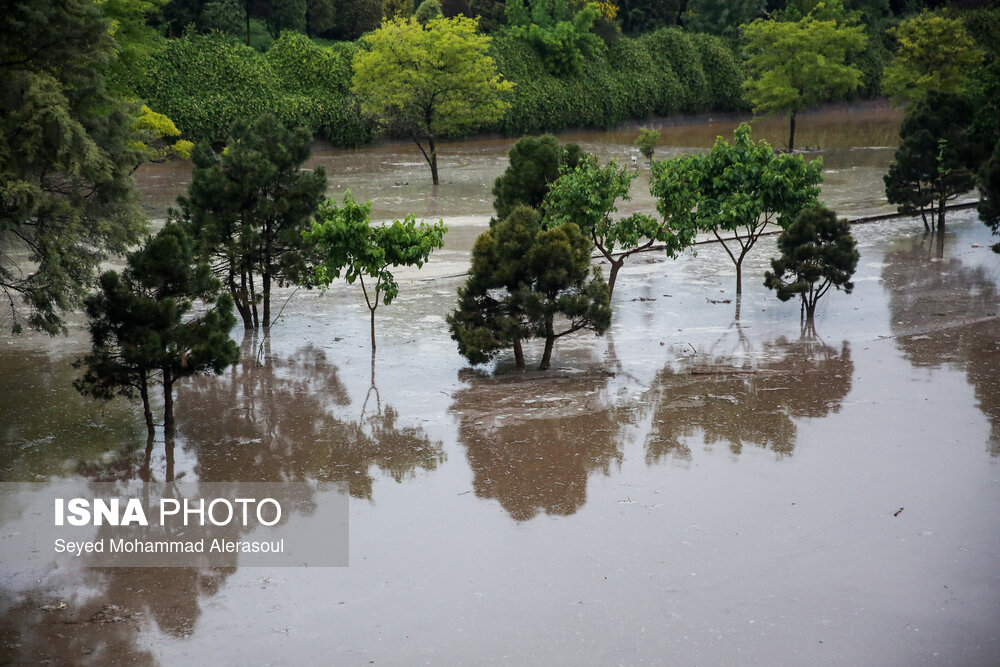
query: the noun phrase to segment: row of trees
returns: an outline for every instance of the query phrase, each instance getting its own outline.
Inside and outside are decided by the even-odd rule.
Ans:
[[[271,305],[272,288],[285,285],[326,286],[343,275],[349,283],[360,282],[371,316],[371,347],[375,351],[375,311],[379,303],[390,304],[399,291],[390,269],[424,264],[433,250],[442,246],[446,226],[419,224],[412,218],[372,227],[369,203],[357,204],[347,192],[343,206],[323,199],[327,183],[323,169],[303,170],[313,138],[305,131],[285,128],[268,114],[251,123],[236,123],[226,150],[215,152],[207,144],[195,148],[195,168],[189,190],[164,228],[129,256],[123,272],[109,271],[101,276],[97,292],[85,299],[93,350],[76,364],[85,370],[76,387],[85,394],[108,400],[117,395],[142,399],[147,428],[153,437],[150,386],[162,384],[165,437],[173,435],[173,384],[182,377],[220,371],[238,359],[239,351],[229,335],[239,313],[246,331],[268,330],[274,322]]]
[[[617,217],[617,202],[627,199],[634,174],[613,161],[604,166],[572,144],[563,148],[552,136],[522,139],[511,149],[509,169],[494,183],[497,216],[474,244],[470,276],[459,291],[459,303],[447,320],[461,354],[476,365],[512,347],[517,368],[525,368],[522,341],[533,337],[545,340],[540,369],[550,368],[553,345],[558,338],[585,329],[601,335],[610,326],[610,303],[618,273],[629,256],[659,244],[671,258],[693,244],[697,232],[712,232],[735,265],[737,299],[742,292],[742,263],[769,224],[783,228],[778,244],[782,253],[765,277],[765,286],[776,290],[780,300],[800,296],[804,321],[811,325],[817,302],[831,287],[849,292],[858,257],[847,223],[818,205],[822,160],[806,163],[801,156],[777,155],[766,142],[752,142],[748,124],[739,127],[731,144],[720,137],[710,153],[654,162],[650,190],[657,199],[658,217],[640,213]],[[608,281],[589,261],[594,250],[611,266]]]

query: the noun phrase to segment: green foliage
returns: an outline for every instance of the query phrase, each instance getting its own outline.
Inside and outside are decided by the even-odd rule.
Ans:
[[[110,31],[115,43],[115,57],[110,63],[107,82],[109,88],[115,96],[131,97],[133,83],[146,77],[151,61],[165,48],[165,41],[148,22],[159,10],[167,0],[104,0],[100,5],[105,15],[111,22]]]
[[[384,130],[412,138],[417,144],[431,169],[433,183],[438,184],[436,141],[440,137],[452,136],[498,122],[510,105],[504,98],[514,85],[498,75],[494,61],[487,53],[490,38],[477,34],[475,20],[459,16],[451,19],[433,19],[424,27],[414,19],[386,22],[366,39],[367,50],[355,54],[352,89],[360,98],[363,112],[376,118]]]
[[[977,208],[983,223],[990,227],[994,235],[1000,234],[1000,142],[994,148],[992,155],[983,165],[979,174],[978,183],[980,198]],[[995,252],[1000,252],[1000,244],[995,244],[993,248]]]
[[[965,97],[931,90],[928,94],[909,108],[900,129],[900,145],[896,152],[894,161],[884,179],[888,202],[898,205],[899,212],[905,215],[921,215],[926,229],[943,229],[945,222],[945,206],[948,201],[972,189],[975,184],[974,175],[989,148],[974,141],[969,133],[974,113]]]
[[[480,17],[479,24],[480,31],[487,34],[497,31],[506,24],[505,8],[505,4],[504,0],[470,0],[469,4],[471,16],[476,16]]]
[[[262,324],[266,331],[271,324],[270,299],[272,284],[298,283],[306,278],[310,249],[301,237],[326,190],[326,176],[322,167],[307,171],[300,169],[310,153],[312,137],[305,129],[288,130],[271,115],[264,115],[252,123],[241,121],[234,124],[227,149],[220,156],[203,144],[197,147],[193,156],[195,167],[187,198],[180,198],[181,218],[199,244],[202,256],[210,257],[232,295],[246,329],[255,329]],[[261,285],[259,298],[263,305],[262,316],[258,316],[257,280]]]
[[[223,142],[233,122],[271,112],[285,125],[305,127],[340,146],[353,146],[370,141],[371,132],[350,92],[351,60],[358,47],[348,44],[323,47],[296,33],[285,31],[267,54],[262,54],[232,38],[217,34],[202,35],[188,34],[170,42],[164,54],[154,62],[148,84],[139,86],[139,94],[154,108],[170,117],[186,137],[199,141]]]
[[[511,34],[518,36],[532,46],[541,57],[548,71],[557,76],[581,73],[584,62],[603,53],[604,43],[592,31],[602,12],[593,2],[577,3],[568,0],[527,0],[528,6],[521,0],[506,0],[506,15]]]
[[[485,363],[507,348],[513,346],[518,368],[524,368],[521,340],[540,336],[545,339],[545,348],[540,366],[543,371],[550,367],[552,349],[556,339],[582,329],[601,334],[610,326],[611,311],[607,286],[597,269],[590,270],[591,243],[575,224],[568,223],[549,230],[543,230],[538,212],[527,207],[518,207],[506,218],[495,224],[478,238],[473,248],[470,276],[459,290],[459,305],[448,317],[448,324],[461,354],[473,364]],[[557,332],[554,324],[557,313],[568,319],[566,329]]]
[[[822,160],[818,158],[807,165],[801,156],[776,155],[766,142],[754,143],[750,137],[750,126],[744,123],[736,129],[732,145],[719,136],[710,153],[676,158],[666,163],[654,163],[652,193],[658,197],[661,215],[690,216],[699,230],[712,233],[723,246],[737,270],[736,293],[741,294],[742,262],[769,223],[785,228],[803,208],[816,204],[822,175]]]
[[[303,233],[304,241],[313,246],[321,259],[314,269],[315,282],[324,286],[342,275],[349,284],[360,283],[371,318],[371,345],[373,354],[376,348],[374,322],[375,312],[379,304],[390,305],[398,294],[399,287],[390,269],[408,266],[422,267],[433,250],[443,247],[443,237],[447,230],[442,220],[432,226],[422,222],[417,224],[412,213],[404,220],[378,226],[370,226],[371,202],[355,203],[349,191],[345,194],[343,206],[338,206],[336,201],[327,200],[320,206],[310,230]],[[364,284],[367,276],[369,284]]]
[[[545,224],[548,228],[573,223],[590,238],[596,248],[610,264],[608,283],[609,298],[613,293],[617,275],[627,258],[658,243],[665,244],[667,255],[673,257],[693,243],[696,230],[689,216],[664,216],[661,221],[640,212],[624,217],[615,217],[618,201],[629,201],[629,188],[637,175],[613,161],[602,167],[593,156],[585,156],[575,168],[562,168],[562,174],[550,187],[543,206]]]
[[[921,99],[931,91],[958,93],[963,89],[969,71],[982,62],[984,54],[977,47],[959,19],[951,19],[925,10],[916,17],[902,21],[897,28],[890,30],[890,34],[896,38],[899,44],[896,54],[886,68],[883,77],[884,92],[908,104]]]
[[[107,78],[120,45],[112,37],[110,24],[97,4],[82,0],[38,3],[25,0],[6,4],[0,18],[0,240],[0,285],[13,332],[26,326],[54,334],[64,330],[61,313],[79,305],[100,263],[111,254],[120,254],[137,242],[146,224],[136,200],[131,172],[143,159],[134,125],[137,109],[107,91]]]
[[[425,26],[430,20],[442,17],[442,9],[439,0],[423,0],[413,13],[413,17],[420,25]],[[409,18],[404,16],[400,18]]]
[[[619,0],[619,18],[622,30],[628,34],[634,34],[654,31],[661,28],[673,26],[678,23],[682,0]]]
[[[834,212],[824,207],[818,206],[802,210],[790,225],[784,229],[776,241],[781,256],[771,261],[772,271],[765,273],[764,286],[776,291],[776,295],[782,302],[799,295],[807,321],[812,321],[818,300],[832,287],[850,294],[854,287],[850,280],[856,269],[859,257],[849,223],[843,219],[838,220]]]
[[[545,135],[538,137],[523,137],[514,144],[509,152],[509,165],[502,175],[495,180],[493,189],[494,201],[493,205],[498,219],[505,219],[519,205],[540,208],[550,184],[558,178],[560,167],[564,165],[570,168],[575,167],[580,159],[582,151],[577,144],[560,145],[557,139],[551,135]]]
[[[506,134],[515,136],[580,127],[612,128],[629,119],[671,115],[681,112],[692,113],[709,109],[731,110],[743,107],[739,86],[744,78],[732,52],[721,39],[710,35],[690,35],[673,27],[633,39],[625,38],[608,47],[606,55],[585,61],[581,75],[557,77],[550,74],[538,53],[515,35],[501,33],[494,38],[491,50],[500,70],[516,84],[511,100],[512,106],[499,126]]]
[[[660,138],[660,132],[650,128],[640,128],[638,136],[632,144],[639,148],[642,155],[651,163],[655,150],[656,145]]]
[[[126,269],[120,274],[111,270],[100,276],[100,290],[86,299],[86,307],[92,344],[91,352],[74,364],[87,370],[73,385],[83,394],[106,400],[119,396],[142,398],[147,427],[152,438],[154,427],[150,408],[149,387],[156,382],[163,384],[165,428],[172,430],[172,386],[177,379],[197,374],[219,373],[239,358],[239,349],[228,335],[235,322],[230,296],[220,294],[219,285],[207,263],[196,261],[193,242],[180,225],[169,224],[129,257]],[[196,316],[189,315],[197,298],[210,305]]]
[[[766,4],[765,0],[689,0],[681,19],[686,28],[694,32],[709,33],[730,38],[737,38],[741,26],[765,15]]]
[[[338,0],[335,27],[330,35],[338,40],[352,41],[378,28],[384,15],[384,9],[383,0]]]
[[[794,148],[794,121],[797,112],[821,102],[834,99],[858,88],[861,83],[861,70],[847,63],[848,56],[864,49],[867,41],[862,27],[844,24],[834,19],[822,20],[812,13],[798,21],[786,22],[757,19],[744,28],[747,76],[743,86],[747,100],[755,113],[790,113],[789,152]]]
[[[397,18],[408,18],[414,14],[414,0],[385,0],[384,5],[384,18],[391,20]]]

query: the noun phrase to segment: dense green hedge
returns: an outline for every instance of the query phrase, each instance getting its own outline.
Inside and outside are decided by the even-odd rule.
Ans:
[[[373,135],[350,94],[351,60],[358,47],[354,42],[322,46],[297,33],[285,31],[268,52],[262,54],[235,39],[218,34],[188,34],[170,42],[137,92],[153,109],[170,117],[188,139],[217,141],[224,139],[233,121],[271,111],[286,125],[304,126],[340,146],[352,146],[370,141]],[[672,28],[613,43],[603,56],[589,60],[580,75],[556,77],[548,73],[544,63],[530,45],[512,34],[496,34],[490,49],[503,75],[516,83],[510,112],[498,126],[482,129],[499,130],[513,136],[582,127],[611,128],[631,119],[739,108],[742,74],[731,50],[722,39],[708,35],[694,35]]]
[[[353,44],[340,44],[330,47],[319,46],[303,35],[286,31],[265,55],[234,39],[217,33],[205,35],[189,34],[169,42],[166,50],[156,61],[150,76],[137,92],[153,109],[170,117],[188,139],[216,141],[224,139],[233,121],[239,118],[253,118],[266,111],[272,112],[287,126],[304,126],[339,145],[349,146],[370,142],[371,132],[350,95],[351,59],[356,48]]]
[[[581,127],[611,128],[627,120],[676,114],[741,108],[740,87],[743,77],[735,56],[724,40],[710,35],[694,35],[675,28],[667,28],[632,39],[621,39],[609,47],[605,56],[587,61],[580,75],[557,77],[549,74],[537,52],[522,40],[510,34],[495,35],[490,49],[502,73],[517,84],[512,99],[513,107],[498,128],[512,136]]]

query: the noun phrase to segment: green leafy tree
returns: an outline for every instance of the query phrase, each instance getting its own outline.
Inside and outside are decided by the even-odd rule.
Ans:
[[[53,334],[64,331],[62,313],[78,306],[92,283],[99,264],[111,255],[122,253],[139,240],[147,224],[138,204],[131,174],[143,157],[135,126],[137,109],[109,91],[110,69],[121,46],[113,37],[111,25],[99,4],[82,0],[43,3],[19,0],[6,4],[0,16],[0,287],[14,333],[26,326]]]
[[[347,41],[353,41],[374,30],[378,29],[384,15],[384,7],[383,0],[338,0],[337,5],[336,25],[331,35],[337,39]]]
[[[602,15],[600,7],[594,2],[574,2],[570,0],[527,0],[527,6],[524,0],[507,0],[505,7],[507,21],[512,33],[522,38],[536,50],[545,63],[550,73],[557,75],[569,75],[581,73],[584,62],[604,52],[604,42],[592,31]]]
[[[384,3],[384,15],[385,19],[390,20],[398,18],[408,18],[414,14],[414,0],[386,0]]]
[[[900,128],[900,145],[884,179],[887,199],[891,203],[897,204],[899,212],[905,215],[921,215],[926,230],[944,230],[947,202],[972,189],[975,185],[975,171],[982,161],[983,147],[969,135],[974,112],[965,98],[954,94],[932,91],[908,109]]]
[[[551,186],[543,204],[544,222],[549,228],[573,222],[591,240],[598,251],[609,263],[608,288],[609,299],[613,294],[617,276],[625,261],[634,254],[647,250],[657,243],[664,244],[668,256],[674,257],[693,243],[696,231],[690,211],[682,211],[677,215],[665,215],[659,220],[642,212],[623,217],[616,217],[618,202],[630,200],[629,190],[637,174],[613,161],[602,167],[593,156],[585,156],[575,168],[563,169],[563,173]]]
[[[634,143],[640,150],[641,153],[651,164],[656,146],[660,138],[660,132],[650,128],[640,128],[639,134]]]
[[[376,350],[375,329],[375,312],[380,303],[389,306],[398,294],[399,287],[391,271],[394,267],[423,266],[433,250],[443,247],[443,237],[447,230],[442,220],[432,226],[422,222],[418,226],[412,214],[402,221],[397,220],[389,224],[374,226],[370,224],[371,202],[356,203],[348,190],[342,206],[331,200],[325,201],[320,207],[310,230],[303,234],[305,241],[314,245],[321,260],[314,270],[314,280],[321,285],[329,285],[331,281],[343,276],[349,284],[360,283],[370,315],[371,345],[373,356]]]
[[[413,14],[413,18],[422,26],[426,26],[429,21],[433,19],[443,17],[442,10],[439,0],[424,0],[419,5]]]
[[[765,273],[764,286],[774,290],[781,301],[787,301],[797,295],[801,298],[804,323],[811,328],[817,303],[832,287],[850,294],[854,286],[850,280],[856,269],[859,257],[849,223],[843,219],[838,220],[834,212],[824,207],[817,206],[802,210],[795,219],[778,237],[777,244],[781,256],[771,261],[772,271]]]
[[[650,190],[658,197],[661,213],[666,210],[678,215],[685,211],[692,216],[698,230],[712,233],[721,244],[736,267],[736,294],[742,293],[742,262],[770,223],[786,228],[802,209],[818,203],[819,185],[822,180],[822,159],[818,158],[807,164],[800,155],[776,155],[767,142],[752,142],[749,124],[743,123],[734,131],[734,142],[730,143],[719,136],[709,153],[676,158],[668,163],[654,163],[654,183]]]
[[[689,0],[681,19],[687,29],[694,32],[709,33],[732,38],[738,37],[739,27],[765,15],[766,0]]]
[[[498,219],[506,218],[519,204],[539,209],[550,184],[559,177],[559,171],[562,166],[572,168],[578,164],[582,154],[580,147],[573,142],[563,146],[552,134],[536,137],[522,137],[509,150],[509,165],[502,175],[495,180],[493,189],[494,201],[493,205]]]
[[[433,19],[424,27],[413,19],[388,21],[367,38],[368,49],[355,55],[352,89],[361,99],[363,112],[376,118],[383,128],[398,135],[409,136],[416,144],[430,167],[434,185],[439,184],[437,144],[438,138],[498,121],[510,105],[502,97],[514,87],[497,73],[494,61],[487,53],[490,38],[477,34],[475,20],[459,16],[451,19]]]
[[[794,147],[796,113],[818,103],[834,99],[859,87],[861,83],[861,69],[847,62],[848,56],[865,48],[867,41],[862,26],[842,24],[835,20],[819,20],[813,12],[798,21],[791,22],[757,19],[745,27],[743,34],[745,45],[747,78],[743,84],[744,95],[755,113],[773,114],[788,113],[790,125],[788,147],[790,153]]]
[[[228,334],[235,323],[230,296],[220,293],[220,286],[207,263],[196,261],[194,243],[180,225],[169,224],[130,256],[123,272],[108,271],[100,277],[100,289],[85,301],[92,343],[92,351],[75,364],[86,371],[74,384],[81,393],[105,400],[118,396],[141,398],[150,441],[154,432],[149,390],[156,382],[162,385],[164,404],[164,431],[168,440],[172,439],[174,427],[173,402],[173,384],[183,377],[213,372],[217,374],[239,359],[239,350]],[[196,315],[191,314],[196,298],[210,306]]]
[[[903,20],[898,27],[889,31],[899,43],[896,53],[884,70],[883,87],[885,93],[910,104],[922,98],[930,91],[957,93],[962,91],[970,71],[982,62],[984,55],[963,26],[961,19],[952,19],[929,11],[925,11],[915,17]]]
[[[607,286],[598,269],[590,267],[591,242],[575,224],[567,223],[549,230],[542,229],[540,215],[536,210],[523,206],[517,208],[505,219],[496,223],[477,239],[473,249],[470,276],[459,290],[459,306],[448,317],[449,326],[461,354],[473,364],[484,363],[506,348],[513,347],[517,369],[525,368],[521,340],[539,337],[546,341],[539,370],[549,369],[556,339],[580,330],[590,330],[599,335],[604,333],[610,324],[611,311]],[[561,317],[563,328],[556,327],[556,315]]]
[[[198,242],[202,255],[212,259],[213,267],[232,296],[246,330],[271,327],[271,287],[298,283],[306,277],[310,249],[301,236],[309,228],[310,218],[322,200],[327,185],[324,169],[303,170],[302,165],[310,155],[312,136],[305,129],[289,130],[267,113],[252,123],[241,121],[234,124],[227,149],[218,155],[208,145],[199,145],[192,154],[195,167],[187,197],[180,198],[180,217]],[[262,303],[262,312],[258,314],[258,303]]]

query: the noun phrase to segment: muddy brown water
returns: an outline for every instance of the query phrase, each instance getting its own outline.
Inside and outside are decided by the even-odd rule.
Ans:
[[[721,248],[707,245],[672,262],[652,253],[624,267],[616,290],[614,324],[605,338],[583,335],[558,342],[553,371],[517,373],[508,355],[486,369],[467,368],[444,326],[472,241],[490,217],[488,185],[503,168],[506,139],[449,145],[436,193],[408,146],[321,152],[335,188],[350,187],[359,198],[374,198],[376,217],[441,216],[452,226],[450,246],[420,272],[403,272],[398,302],[377,312],[379,349],[373,374],[367,342],[367,310],[353,287],[295,293],[268,341],[244,340],[245,360],[218,377],[186,381],[178,387],[175,478],[206,481],[330,480],[345,483],[351,497],[349,568],[26,570],[0,565],[0,661],[111,664],[685,664],[767,664],[994,665],[1000,663],[1000,524],[995,517],[1000,492],[1000,263],[974,211],[955,212],[942,241],[924,236],[919,221],[899,219],[854,227],[861,253],[854,294],[832,293],[819,302],[816,337],[802,337],[796,303],[781,304],[759,284],[775,242],[765,238],[748,260],[740,320],[734,321],[733,270]],[[68,338],[4,337],[0,351],[0,481],[22,481],[74,477],[134,479],[141,473],[145,443],[141,411],[123,402],[97,405],[74,394],[70,364],[87,346],[82,322],[73,318]],[[880,187],[897,121],[876,107],[828,111],[813,119],[829,139],[811,138],[808,118],[799,123],[803,145],[827,144],[825,200],[858,215],[886,212]],[[670,151],[702,148],[734,125],[729,119],[664,127]],[[632,130],[571,136],[605,156],[632,154]],[[177,164],[142,175],[152,211],[161,193],[182,190],[185,174]],[[166,475],[166,456],[158,438],[150,465],[155,480]]]

